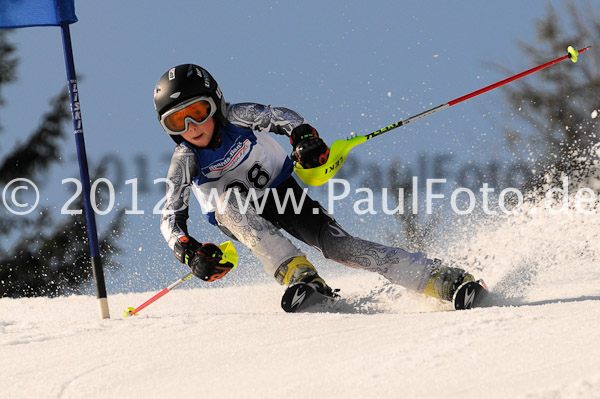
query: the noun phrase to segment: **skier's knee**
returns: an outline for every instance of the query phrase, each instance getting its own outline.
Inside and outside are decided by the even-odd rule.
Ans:
[[[319,244],[319,248],[326,259],[334,259],[338,256],[334,255],[335,247],[339,246],[343,242],[350,241],[354,238],[342,228],[336,221],[332,220],[332,221],[325,223],[321,229],[318,240]]]

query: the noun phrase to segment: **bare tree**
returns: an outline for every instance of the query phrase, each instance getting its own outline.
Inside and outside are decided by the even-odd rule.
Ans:
[[[584,175],[590,172],[589,158],[581,155],[588,153],[590,148],[598,143],[600,134],[600,118],[595,117],[600,110],[600,59],[596,52],[600,49],[592,48],[590,52],[583,53],[577,63],[564,62],[535,74],[531,79],[520,80],[517,84],[506,86],[504,90],[509,103],[518,110],[517,116],[528,124],[530,129],[507,128],[506,138],[510,148],[516,151],[527,148],[533,155],[538,176],[551,177],[551,183],[556,184],[562,175]],[[572,45],[578,49],[590,45],[600,43],[600,16],[589,1],[576,2],[571,0],[566,5],[566,12],[559,14],[553,6],[549,3],[546,15],[535,22],[537,34],[535,44],[520,43],[524,58],[529,60],[531,64],[538,64],[548,60],[548,55],[565,53],[568,46]]]

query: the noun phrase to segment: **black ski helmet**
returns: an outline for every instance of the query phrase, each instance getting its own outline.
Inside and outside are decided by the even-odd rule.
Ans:
[[[210,73],[200,66],[193,64],[183,64],[172,68],[163,74],[157,83],[154,90],[154,105],[158,115],[159,121],[165,112],[192,98],[204,96],[212,98],[217,107],[214,117],[216,121],[215,128],[225,125],[227,121],[226,113],[227,109],[223,94],[219,86]],[[184,139],[179,135],[169,135],[179,145]]]

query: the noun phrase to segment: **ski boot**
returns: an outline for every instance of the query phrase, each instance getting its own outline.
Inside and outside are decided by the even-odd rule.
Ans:
[[[470,281],[475,281],[474,277],[463,269],[446,266],[442,266],[440,259],[435,259],[432,264],[431,275],[423,294],[439,299],[452,302],[457,289],[464,284]]]
[[[318,274],[314,266],[307,260],[305,256],[300,256],[291,259],[279,267],[276,272],[275,277],[278,282],[283,285],[291,286],[298,283],[303,283],[311,285],[320,293],[329,297],[334,297],[335,293]]]
[[[337,290],[332,290],[318,274],[314,266],[307,261],[306,257],[300,256],[291,259],[279,267],[275,275],[277,281],[288,286],[283,295],[281,301],[281,307],[286,312],[300,312],[323,309],[318,305],[333,303],[331,302],[338,298]]]

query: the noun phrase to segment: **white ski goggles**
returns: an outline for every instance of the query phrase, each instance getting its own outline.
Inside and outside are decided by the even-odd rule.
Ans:
[[[160,119],[161,125],[166,132],[171,135],[179,135],[186,132],[190,121],[199,124],[203,124],[214,115],[217,109],[213,99],[209,97],[194,97],[165,112]]]

